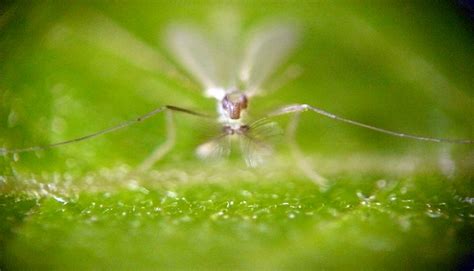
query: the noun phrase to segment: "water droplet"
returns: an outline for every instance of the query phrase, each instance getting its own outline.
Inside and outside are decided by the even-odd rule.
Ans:
[[[375,195],[366,196],[366,195],[359,191],[356,194],[358,198],[362,200],[362,201],[369,202],[374,200],[375,199]]]
[[[474,205],[474,197],[466,197],[462,199],[462,202],[469,203],[469,204]]]
[[[172,191],[167,191],[166,194],[167,197],[173,198],[177,198],[177,196],[178,196],[176,192]]]
[[[441,217],[443,213],[442,213],[440,209],[429,209],[425,212],[426,214],[427,215],[432,218],[437,218]]]
[[[63,204],[67,204],[68,202],[68,201],[58,196],[54,196],[53,194],[53,198],[57,201]]]
[[[211,215],[211,219],[215,220],[222,216],[223,214],[224,216],[224,212],[222,211],[220,211]]]

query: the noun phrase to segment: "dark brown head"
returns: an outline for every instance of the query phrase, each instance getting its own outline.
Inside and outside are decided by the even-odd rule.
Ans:
[[[240,118],[242,110],[246,109],[248,105],[248,101],[246,96],[242,93],[238,92],[231,92],[233,93],[226,94],[222,101],[222,107],[227,113],[230,118],[235,120]]]

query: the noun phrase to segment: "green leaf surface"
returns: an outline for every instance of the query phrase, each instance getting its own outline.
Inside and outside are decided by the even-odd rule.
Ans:
[[[164,115],[160,115],[129,128],[84,142],[36,152],[0,156],[0,270],[405,270],[470,270],[474,240],[474,151],[472,145],[434,144],[387,136],[305,112],[301,117],[297,140],[305,157],[303,162],[293,155],[284,136],[275,141],[275,154],[260,168],[247,168],[240,155],[232,155],[229,160],[201,161],[194,154],[196,146],[217,135],[220,128],[215,122],[181,114],[174,114],[177,131],[176,145],[166,157],[145,173],[137,173],[136,168],[154,148],[166,139]],[[164,45],[163,34],[168,24],[185,22],[207,30],[224,27],[221,22],[208,19],[216,14],[240,14],[244,31],[269,18],[291,19],[300,25],[303,39],[289,62],[303,70],[301,75],[278,90],[249,101],[249,117],[255,119],[284,104],[307,103],[345,117],[380,127],[413,134],[447,138],[474,138],[473,120],[474,44],[473,22],[458,4],[435,1],[225,1],[144,1],[122,2],[98,1],[58,1],[36,2],[14,1],[0,5],[0,146],[8,149],[42,145],[82,136],[115,125],[169,103],[213,115],[216,101],[203,97],[201,88],[175,64]],[[328,180],[328,187],[322,187],[310,180],[302,167],[305,162]],[[276,119],[283,131],[289,122],[287,116]],[[272,79],[281,78],[282,68]]]

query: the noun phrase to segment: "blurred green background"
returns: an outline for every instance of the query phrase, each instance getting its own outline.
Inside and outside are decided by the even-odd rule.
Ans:
[[[237,156],[229,161],[210,162],[200,161],[193,155],[195,147],[213,136],[214,123],[183,115],[176,115],[178,137],[176,148],[149,172],[140,175],[132,172],[154,147],[164,141],[164,117],[159,116],[127,129],[85,142],[45,151],[0,157],[0,269],[24,269],[70,270],[85,269],[349,269],[468,269],[474,241],[473,176],[474,154],[472,146],[425,143],[396,138],[349,126],[308,113],[302,116],[298,139],[310,163],[331,182],[325,191],[311,182],[298,169],[283,140],[276,147],[277,155],[263,167],[249,170]],[[305,36],[289,62],[302,68],[303,74],[277,91],[250,101],[251,116],[260,116],[282,104],[307,103],[351,119],[398,131],[429,136],[455,138],[474,138],[474,39],[473,24],[458,5],[445,1],[79,1],[13,1],[0,3],[0,146],[11,148],[45,144],[73,138],[111,126],[167,103],[214,114],[215,101],[203,97],[198,85],[189,79],[173,76],[174,66],[163,44],[163,32],[169,23],[186,22],[205,28],[220,24],[209,20],[210,13],[233,10],[241,15],[244,29],[250,29],[265,18],[280,17],[298,20]],[[283,117],[278,120],[284,128],[288,118]]]

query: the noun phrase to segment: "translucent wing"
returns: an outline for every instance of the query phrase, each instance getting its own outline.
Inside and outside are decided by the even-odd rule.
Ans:
[[[235,69],[235,62],[237,58],[235,52],[229,45],[235,46],[235,43],[218,35],[214,37],[208,35],[191,26],[185,25],[171,25],[168,29],[166,37],[168,47],[170,51],[187,72],[197,80],[206,91],[206,95],[221,100],[225,94],[225,92],[236,79],[236,71],[230,72],[232,68]]]
[[[243,135],[239,137],[242,154],[242,156],[246,163],[248,167],[256,167],[265,163],[271,155],[273,151],[272,147],[266,142],[257,140],[247,136]]]
[[[169,49],[174,55],[177,61],[198,81],[206,88],[210,88],[217,87],[216,74],[216,69],[215,56],[209,42],[200,31],[189,26],[181,25],[171,25],[168,29],[166,35],[166,39]]]
[[[295,25],[282,23],[267,23],[257,28],[251,34],[246,48],[243,54],[243,59],[240,71],[239,78],[244,85],[248,96],[252,96],[258,93],[262,84],[266,81],[287,58],[296,45],[299,36]]]
[[[200,145],[197,147],[196,152],[197,156],[202,159],[209,159],[211,160],[229,156],[231,151],[231,147],[230,136],[223,135]]]
[[[256,167],[266,162],[270,158],[273,153],[272,142],[270,141],[277,136],[282,135],[282,131],[278,125],[274,122],[256,122],[250,125],[250,129],[248,133],[240,136],[240,145],[243,157],[248,167]]]

